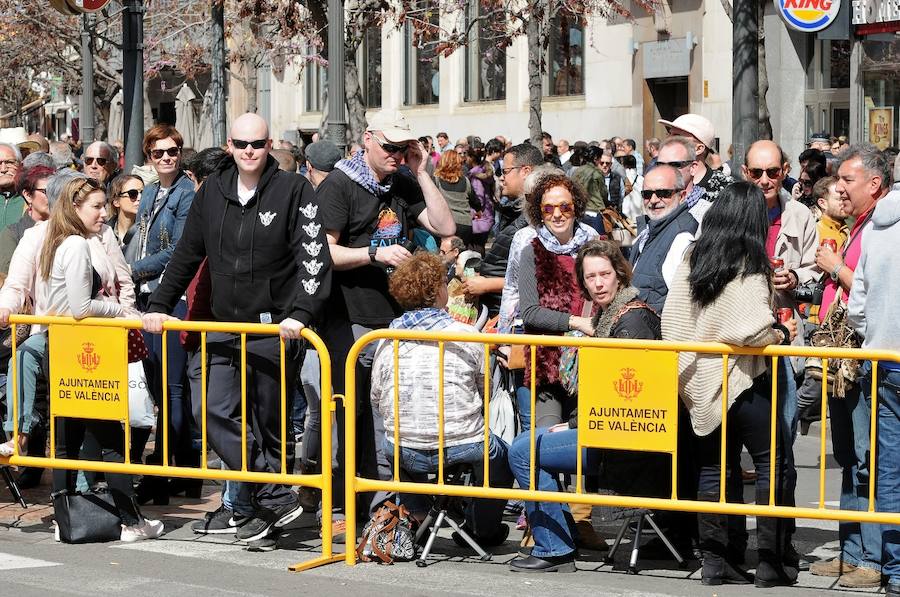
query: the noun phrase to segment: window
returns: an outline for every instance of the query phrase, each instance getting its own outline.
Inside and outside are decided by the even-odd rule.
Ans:
[[[851,42],[848,40],[834,40],[830,41],[823,41],[823,49],[826,53],[823,62],[823,88],[848,88],[850,85],[850,64]]]
[[[552,96],[560,96],[579,95],[583,94],[584,84],[584,30],[580,16],[562,9],[552,21],[549,42],[547,81],[545,87],[545,95]]]
[[[440,91],[439,54],[436,50],[439,42],[435,35],[417,35],[408,23],[404,28],[405,100],[405,105],[427,105],[439,103]],[[430,3],[426,1],[417,3],[422,10],[416,11],[416,18],[426,20],[430,23],[429,29],[435,32],[439,32],[440,12],[435,1]],[[432,4],[434,8],[426,8]]]
[[[305,97],[305,112],[323,112],[326,75],[327,71],[326,67],[314,62],[308,62],[305,67],[304,77]]]
[[[499,49],[496,44],[501,34],[493,29],[497,26],[505,26],[503,19],[483,19],[471,28],[466,52],[465,71],[465,102],[480,101],[503,100],[506,96],[506,49]],[[480,12],[480,2],[470,2],[466,13],[467,25],[477,18]]]
[[[359,64],[363,64],[362,82],[361,80],[364,101],[367,108],[380,108],[382,103],[382,60],[381,27],[371,27],[366,30],[364,41],[361,47],[362,55]]]

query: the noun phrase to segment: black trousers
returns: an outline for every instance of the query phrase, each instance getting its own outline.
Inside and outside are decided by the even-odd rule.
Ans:
[[[210,445],[231,470],[241,470],[242,458],[242,426],[247,424],[247,470],[258,472],[281,472],[281,439],[285,436],[288,452],[286,473],[293,472],[293,434],[288,432],[291,428],[291,403],[298,366],[300,343],[295,341],[287,342],[285,349],[285,369],[287,408],[284,428],[281,424],[280,383],[281,378],[279,338],[266,336],[247,336],[246,379],[246,423],[241,416],[241,344],[239,335],[226,333],[207,333],[207,436]],[[253,484],[252,495],[257,506],[270,509],[295,502],[296,498],[287,486],[279,484]],[[199,351],[190,364],[191,393],[194,419],[201,423],[201,360]]]
[[[792,496],[787,495],[785,476],[785,453],[781,428],[781,416],[776,419],[776,470],[770,470],[770,436],[772,408],[770,377],[764,374],[754,380],[753,386],[742,393],[728,411],[726,447],[726,499],[730,502],[742,502],[742,487],[732,481],[732,473],[739,471],[741,450],[745,446],[753,461],[757,475],[755,495],[757,504],[768,504],[770,483],[775,483],[775,504],[783,505],[791,503]],[[721,463],[721,427],[706,436],[698,437],[696,454],[699,462],[698,497],[704,501],[717,501],[719,496],[719,478]],[[723,557],[730,553],[734,555],[744,547],[734,525],[723,515],[699,514],[701,548],[705,553]],[[757,522],[757,539],[761,559],[776,561],[781,559],[785,546],[790,540],[790,523],[789,519],[758,517]]]
[[[124,462],[124,431],[120,422],[111,421],[79,419],[58,417],[55,424],[56,440],[56,458],[65,458],[78,459],[86,436],[91,436],[95,445],[99,447],[100,460],[107,462]],[[124,524],[129,526],[138,523],[140,517],[133,498],[134,494],[131,475],[106,473],[105,477],[111,494],[119,510]],[[53,492],[66,490],[74,493],[77,471],[57,469],[53,471]]]

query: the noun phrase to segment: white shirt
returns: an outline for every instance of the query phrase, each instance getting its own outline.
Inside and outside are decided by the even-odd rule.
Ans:
[[[65,239],[56,250],[48,282],[41,290],[47,294],[41,299],[45,306],[47,315],[71,316],[78,320],[87,317],[116,317],[122,315],[123,307],[115,300],[93,299],[91,293],[94,270],[91,260],[91,250],[87,239],[76,234]]]
[[[238,198],[242,206],[246,206],[256,193],[257,187],[253,187],[252,189],[242,190],[240,184],[238,184],[237,192]]]

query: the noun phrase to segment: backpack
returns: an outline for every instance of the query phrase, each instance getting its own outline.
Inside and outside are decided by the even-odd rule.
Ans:
[[[412,561],[416,555],[414,534],[409,513],[404,505],[396,505],[389,501],[383,504],[365,526],[362,532],[362,536],[356,550],[359,559],[364,562],[377,561],[382,564],[392,564],[396,561]]]

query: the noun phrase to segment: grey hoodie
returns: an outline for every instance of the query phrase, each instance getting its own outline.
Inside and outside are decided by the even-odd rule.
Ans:
[[[855,271],[849,299],[849,318],[851,326],[864,338],[863,348],[895,350],[900,349],[900,310],[897,305],[900,298],[900,279],[896,249],[900,241],[900,185],[896,185],[890,192],[878,202],[873,213],[871,228],[863,235],[860,260]]]

